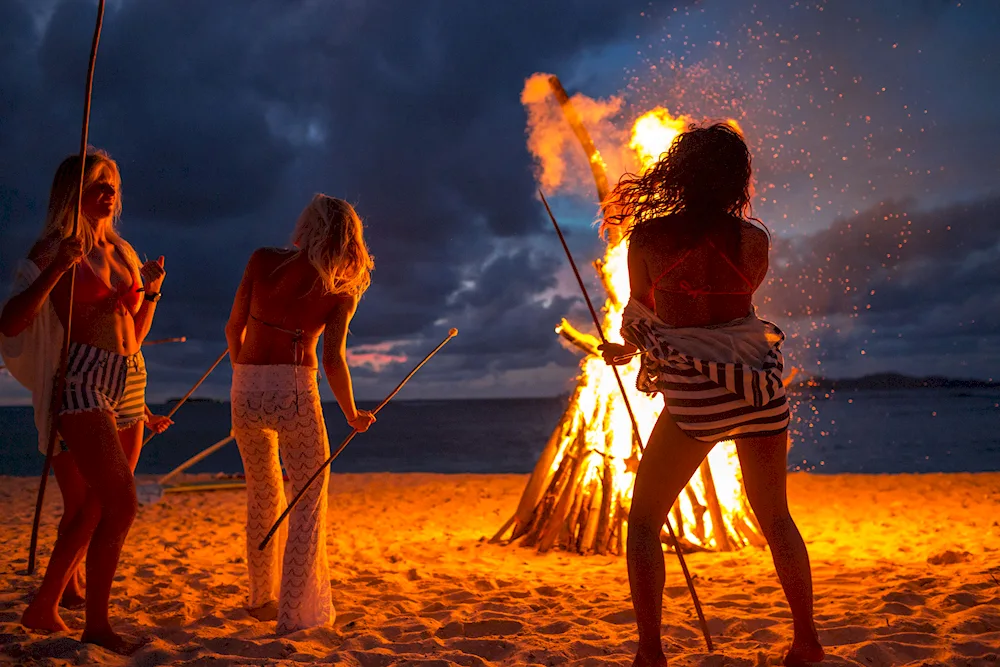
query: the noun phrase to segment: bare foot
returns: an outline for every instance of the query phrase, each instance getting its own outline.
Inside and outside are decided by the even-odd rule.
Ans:
[[[119,635],[109,628],[99,631],[93,631],[85,630],[81,638],[81,642],[100,646],[114,653],[124,656],[130,656],[144,646],[146,642],[131,640]]]
[[[821,662],[825,656],[824,648],[817,641],[813,640],[808,642],[793,643],[785,657],[782,663],[787,667],[804,667],[807,665]]]
[[[657,654],[649,655],[640,650],[637,654],[633,662],[632,667],[664,667],[668,664],[665,656],[662,651]]]
[[[59,606],[70,610],[81,609],[85,606],[85,597],[82,591],[75,589],[72,584],[64,591],[60,601]]]
[[[61,632],[68,631],[69,628],[59,615],[56,609],[43,609],[32,602],[27,608],[22,616],[21,621],[22,626],[31,630],[46,632]]]
[[[278,606],[277,602],[272,600],[260,606],[249,608],[248,613],[259,621],[266,622],[276,620],[278,613]]]

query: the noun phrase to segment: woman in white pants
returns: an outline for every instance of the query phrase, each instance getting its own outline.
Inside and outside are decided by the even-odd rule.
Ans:
[[[351,204],[318,193],[301,213],[293,237],[294,249],[260,248],[252,254],[238,289],[226,330],[233,371],[231,398],[233,427],[247,478],[247,559],[250,577],[249,612],[260,620],[276,620],[279,634],[332,623],[334,612],[331,601],[326,550],[327,473],[309,489],[291,513],[286,528],[262,551],[257,547],[287,504],[280,464],[283,460],[295,495],[330,454],[318,389],[316,344],[324,331],[323,366],[334,394],[351,428],[364,432],[375,420],[374,414],[356,408],[346,356],[346,334],[359,299],[369,285],[373,263],[364,242],[362,224]]]

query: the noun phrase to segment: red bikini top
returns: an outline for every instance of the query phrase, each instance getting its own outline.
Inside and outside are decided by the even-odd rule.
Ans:
[[[706,243],[715,250],[746,284],[748,290],[734,291],[716,291],[703,287],[695,287],[685,280],[680,280],[675,288],[665,288],[657,287],[658,283],[684,261],[698,246],[690,248],[682,254],[680,258],[665,270],[652,282],[649,293],[649,303],[655,303],[653,291],[658,290],[664,292],[685,294],[691,297],[706,296],[729,296],[736,295],[751,296],[754,291],[754,285],[727,255],[710,240],[706,239]]]
[[[93,269],[87,261],[80,263],[86,270],[78,271],[74,289],[74,300],[83,303],[94,303],[112,298],[116,299],[121,306],[131,314],[136,313],[143,297],[144,289],[141,282],[137,280],[129,262],[119,248],[115,246],[116,251],[129,268],[132,279],[130,284],[121,283],[117,289],[110,287]]]

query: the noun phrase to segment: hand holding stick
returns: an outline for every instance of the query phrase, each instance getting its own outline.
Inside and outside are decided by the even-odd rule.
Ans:
[[[358,432],[356,429],[349,434],[338,447],[307,481],[275,522],[259,546],[259,550],[263,550],[286,518],[310,486],[346,447]],[[445,339],[421,361],[371,413],[374,416],[394,397],[414,374],[447,343],[458,334],[457,328],[452,328]]]

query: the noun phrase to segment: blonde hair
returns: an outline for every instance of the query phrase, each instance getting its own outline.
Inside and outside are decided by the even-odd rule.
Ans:
[[[79,155],[71,155],[63,160],[56,171],[51,188],[47,212],[41,236],[42,239],[62,239],[71,237],[78,198],[81,166]],[[120,249],[133,268],[137,270],[140,264],[138,257],[133,247],[118,234],[117,226],[122,210],[121,183],[120,173],[116,162],[104,150],[89,148],[84,165],[84,191],[96,182],[103,170],[109,170],[116,189],[115,206],[110,222],[103,231],[106,238]],[[85,254],[93,250],[98,230],[92,225],[87,223],[81,211],[81,220],[77,227],[76,237],[81,240]]]
[[[328,293],[360,296],[369,288],[374,263],[364,241],[362,223],[354,208],[348,202],[322,194],[316,194],[299,216],[291,241],[303,251],[319,275]]]

